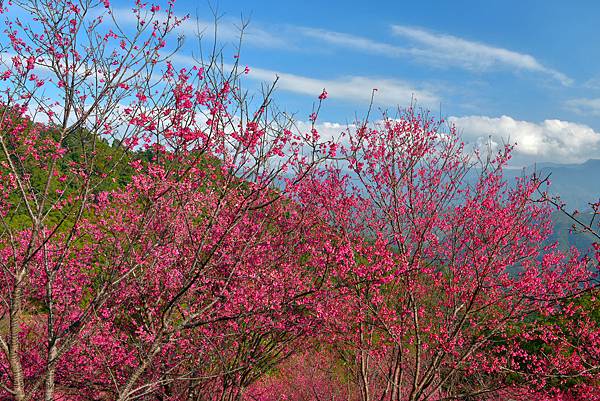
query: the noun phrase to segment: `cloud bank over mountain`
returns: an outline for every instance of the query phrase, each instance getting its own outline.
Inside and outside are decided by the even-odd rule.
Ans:
[[[580,163],[597,156],[600,148],[600,133],[586,125],[557,119],[548,119],[538,123],[520,120],[504,115],[500,117],[475,116],[450,117],[449,121],[457,126],[466,141],[474,143],[484,143],[491,139],[493,145],[498,145],[504,143],[516,143],[513,164],[522,166],[538,162],[575,163]]]

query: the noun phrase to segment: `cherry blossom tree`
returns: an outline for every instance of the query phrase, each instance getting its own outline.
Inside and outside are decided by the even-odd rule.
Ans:
[[[136,22],[123,26],[106,1],[15,2],[25,18],[12,18],[12,9],[3,9],[9,41],[3,45],[4,78],[0,139],[2,188],[0,253],[2,288],[0,372],[3,396],[18,399],[129,399],[153,396],[168,399],[209,396],[214,399],[238,399],[245,386],[290,352],[290,345],[308,331],[307,318],[334,260],[321,245],[328,231],[320,214],[301,207],[302,180],[329,151],[329,144],[319,141],[318,132],[294,132],[293,121],[270,108],[271,86],[259,101],[249,99],[240,84],[247,69],[238,68],[237,58],[228,71],[215,53],[197,65],[178,70],[170,63],[166,40],[181,22],[174,14],[172,2],[165,9],[137,1],[131,12]],[[220,385],[220,397],[212,396]]]
[[[340,193],[352,194],[351,207],[331,209],[331,223],[352,238],[356,262],[350,269],[341,270],[337,277],[345,289],[340,294],[350,306],[343,310],[347,315],[339,330],[342,339],[338,346],[343,359],[353,366],[353,376],[362,400],[430,400],[475,398],[480,399],[529,398],[568,377],[588,374],[591,367],[579,361],[584,357],[583,348],[571,348],[569,357],[564,359],[555,340],[560,334],[556,326],[546,324],[544,318],[565,314],[569,310],[562,301],[578,295],[589,286],[590,273],[587,260],[576,253],[564,254],[544,242],[550,233],[549,210],[531,201],[538,184],[524,178],[511,186],[502,178],[502,171],[510,157],[510,147],[495,155],[469,156],[453,126],[444,131],[443,123],[409,110],[395,118],[386,118],[375,124],[362,123],[348,129],[349,145],[343,148],[341,157],[350,173],[341,168],[329,170],[341,184]],[[597,335],[594,326],[580,328],[587,336],[583,343],[593,346]],[[535,344],[546,344],[547,349],[531,348]]]

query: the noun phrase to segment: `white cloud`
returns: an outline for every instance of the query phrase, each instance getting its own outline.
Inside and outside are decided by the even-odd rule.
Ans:
[[[571,99],[565,102],[565,106],[570,110],[578,114],[585,115],[591,115],[600,116],[600,98],[579,98],[575,99]]]
[[[288,47],[288,43],[282,37],[275,35],[252,24],[251,23],[248,27],[244,28],[242,42],[242,46],[247,44],[259,47],[268,48],[284,48]],[[199,33],[205,38],[212,40],[215,27],[213,22],[193,18],[187,20],[181,25],[180,30],[184,35],[193,37]],[[237,44],[240,39],[241,33],[241,22],[230,19],[222,19],[217,24],[217,39],[220,41],[231,41]]]
[[[347,145],[347,141],[343,138],[341,138],[341,133],[347,133],[348,131],[356,128],[355,124],[342,124],[335,122],[318,122],[315,124],[315,128],[318,132],[322,140],[327,140],[338,141],[342,139],[344,144]],[[296,128],[300,132],[306,133],[311,131],[312,126],[312,122],[308,121],[299,120],[294,123]]]
[[[530,55],[513,51],[503,48],[490,46],[479,42],[471,41],[450,35],[433,33],[422,29],[399,25],[392,25],[392,31],[395,35],[404,37],[424,47],[423,57],[431,58],[430,62],[441,63],[448,63],[472,70],[484,70],[496,66],[510,67],[528,71],[543,73],[559,81],[564,85],[572,85],[572,80],[564,74],[541,64],[537,59]]]
[[[252,23],[247,26],[244,30],[242,44],[246,44],[266,48],[285,48],[289,47],[289,43],[279,35],[274,34]],[[175,29],[176,33],[181,34],[193,41],[199,33],[205,40],[212,40],[214,35],[215,25],[215,21],[204,20],[191,16],[182,22],[180,26]],[[221,42],[228,41],[237,44],[240,38],[241,32],[242,21],[229,18],[221,18],[216,22],[217,33],[217,40]],[[122,8],[117,8],[111,11],[119,23],[135,24],[137,19],[130,9]],[[166,13],[160,12],[156,16],[163,21],[166,17]],[[185,18],[181,14],[176,18]]]
[[[367,53],[378,54],[390,57],[394,57],[415,55],[415,51],[420,52],[416,49],[410,49],[376,41],[366,38],[349,34],[321,29],[315,28],[298,27],[297,30],[303,35],[309,37],[337,46],[350,48],[355,50],[359,50]]]
[[[513,163],[523,165],[547,161],[562,163],[579,163],[591,158],[598,158],[600,154],[600,133],[588,126],[582,124],[554,119],[549,119],[539,123],[517,120],[507,116],[496,117],[478,116],[466,116],[464,117],[450,117],[449,121],[457,126],[465,140],[477,143],[484,141],[489,137],[496,142],[517,143],[513,159]]]
[[[293,74],[258,68],[250,68],[249,78],[262,81],[273,81],[278,75],[279,79],[278,84],[279,89],[317,97],[325,87],[331,98],[357,103],[370,103],[372,90],[376,89],[374,100],[376,104],[391,107],[398,105],[407,105],[414,99],[419,105],[432,107],[439,103],[439,96],[426,89],[418,89],[406,82],[400,80],[385,78],[375,78],[359,76],[350,76],[331,79],[320,79]]]
[[[297,31],[303,35],[336,46],[345,47],[367,53],[380,55],[388,57],[412,57],[420,62],[440,67],[454,66],[469,70],[480,71],[492,68],[507,67],[545,74],[565,85],[572,85],[572,80],[564,74],[560,72],[545,66],[531,55],[517,52],[476,42],[445,34],[435,34],[422,29],[399,25],[392,25],[392,33],[407,39],[412,43],[412,47],[404,47],[381,42],[355,35],[315,28],[297,27]]]
[[[582,84],[582,87],[587,89],[598,90],[600,89],[600,76],[596,76],[589,79]]]

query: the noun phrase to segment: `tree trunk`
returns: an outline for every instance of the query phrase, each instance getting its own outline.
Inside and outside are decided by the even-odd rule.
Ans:
[[[9,362],[12,377],[14,396],[16,401],[22,401],[25,399],[24,378],[22,365],[20,359],[20,341],[19,337],[20,331],[20,327],[22,320],[22,298],[23,292],[22,283],[24,276],[24,272],[17,275],[10,305],[10,319]]]
[[[45,382],[45,401],[54,401],[55,381],[56,363],[57,349],[55,344],[53,344],[49,347],[48,354],[48,364]]]

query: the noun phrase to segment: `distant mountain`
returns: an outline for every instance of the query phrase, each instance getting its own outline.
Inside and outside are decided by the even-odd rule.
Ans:
[[[600,198],[600,159],[591,159],[581,164],[540,163],[521,169],[504,170],[505,177],[512,182],[516,177],[531,176],[534,172],[542,178],[549,176],[551,184],[549,191],[550,195],[558,195],[566,205],[567,211],[581,210],[579,217],[583,222],[590,222],[591,216],[589,202],[597,202]],[[549,241],[551,243],[557,241],[561,249],[565,250],[573,246],[583,252],[587,252],[594,241],[594,237],[577,229],[573,229],[573,221],[568,216],[561,212],[556,212],[551,216],[554,223],[554,232]]]
[[[589,209],[589,203],[598,201],[600,198],[600,159],[591,159],[581,164],[540,163],[520,170],[506,170],[505,173],[508,179],[524,175],[530,176],[535,172],[542,177],[550,176],[551,185],[548,192],[552,195],[559,195],[562,201],[567,204],[567,209],[572,210],[577,209],[583,211]]]
[[[552,218],[554,224],[553,233],[548,242],[551,243],[558,242],[560,249],[565,250],[569,249],[571,246],[577,248],[581,253],[585,253],[590,250],[592,244],[597,239],[589,233],[583,232],[579,226],[570,218],[562,212],[554,212]],[[583,213],[577,216],[582,222],[589,222],[592,217],[592,213]]]

